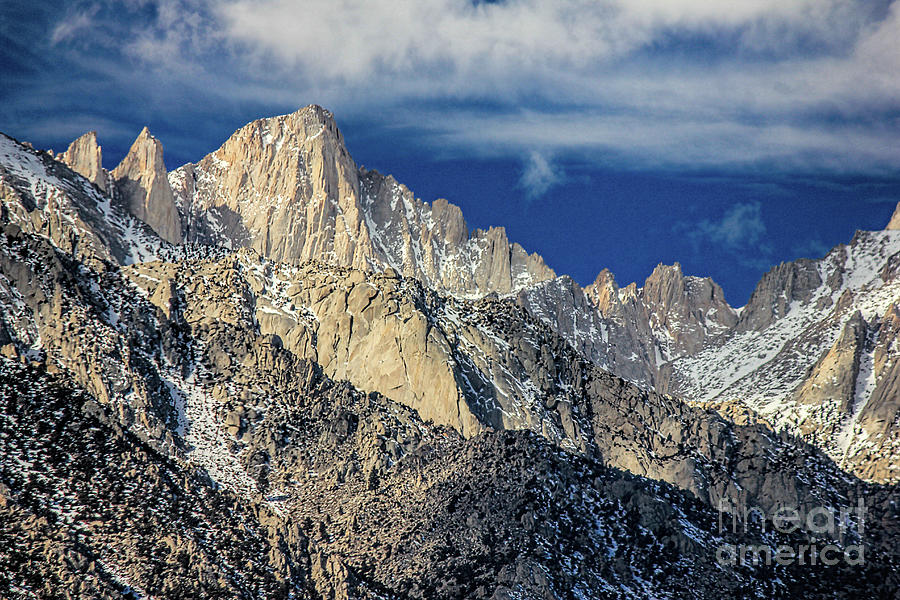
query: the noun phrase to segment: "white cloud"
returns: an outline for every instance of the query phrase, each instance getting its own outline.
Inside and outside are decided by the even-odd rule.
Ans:
[[[524,168],[519,181],[519,187],[524,190],[529,200],[542,196],[553,187],[562,183],[565,179],[562,169],[554,164],[540,152],[531,151],[526,159]]]
[[[159,89],[185,90],[202,86],[204,94],[218,93],[229,102],[250,101],[282,108],[316,102],[331,107],[339,117],[365,118],[382,125],[397,123],[421,130],[434,145],[452,144],[465,151],[494,152],[516,157],[535,149],[541,156],[577,152],[602,160],[624,160],[638,165],[896,172],[900,165],[900,123],[883,116],[900,112],[900,0],[579,0],[509,0],[492,4],[460,0],[161,0],[154,23],[134,22],[128,52],[169,83]],[[58,39],[70,36],[63,27]]]
[[[762,215],[762,206],[760,202],[735,203],[718,219],[702,219],[691,223],[685,222],[676,223],[674,229],[686,235],[692,242],[697,253],[726,251],[739,264],[756,269],[769,267],[772,247],[768,240],[768,231]]]
[[[99,10],[99,5],[92,5],[86,9],[78,11],[68,15],[53,28],[50,37],[51,46],[77,38],[79,33],[90,30],[94,24],[94,18]]]
[[[676,32],[706,33],[714,30],[747,28],[741,39],[759,47],[762,37],[790,29],[825,38],[846,27],[847,19],[834,23],[834,15],[853,15],[851,0],[734,0],[726,3],[703,0],[564,0],[553,2],[526,0],[474,4],[468,0],[219,0],[210,5],[231,39],[299,66],[318,77],[353,80],[379,73],[424,72],[433,69],[441,76],[444,70],[472,75],[502,73],[505,69],[518,68],[530,73],[547,68],[590,69],[602,62],[622,57]]]
[[[712,243],[721,245],[731,250],[741,250],[757,246],[764,240],[767,230],[762,218],[761,207],[759,202],[753,203],[740,203],[731,207],[720,220],[712,221],[707,219],[699,221],[696,226],[696,235]]]

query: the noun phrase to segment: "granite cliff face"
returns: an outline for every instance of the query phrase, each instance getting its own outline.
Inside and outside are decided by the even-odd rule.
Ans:
[[[270,261],[244,249],[225,258],[196,265],[157,263],[130,266],[123,272],[152,304],[169,313],[177,300],[181,318],[203,338],[202,351],[214,370],[214,381],[231,382],[248,364],[241,348],[255,338],[285,354],[316,363],[331,379],[346,380],[362,392],[377,393],[416,411],[425,420],[455,429],[468,439],[488,430],[530,430],[567,451],[588,456],[601,456],[609,465],[679,486],[714,506],[721,500],[767,506],[786,499],[810,505],[823,500],[817,487],[753,463],[751,446],[791,463],[792,444],[785,440],[769,439],[765,431],[751,427],[735,430],[717,415],[624,383],[591,365],[570,349],[555,332],[533,320],[508,301],[485,299],[475,303],[439,296],[414,281],[309,263],[295,267]],[[842,486],[843,475],[823,464],[815,477],[826,490]],[[197,386],[173,376],[167,379],[189,399]],[[253,363],[257,370],[282,380],[278,365]],[[747,466],[728,466],[745,453]]]
[[[172,596],[198,589],[233,597],[377,598],[387,593],[413,597],[564,597],[574,584],[595,598],[597,590],[616,589],[624,598],[696,590],[706,598],[744,588],[752,597],[833,597],[834,589],[821,581],[853,580],[861,587],[840,587],[849,596],[896,583],[877,574],[891,570],[890,531],[875,527],[865,539],[871,563],[838,574],[797,568],[779,582],[765,565],[749,570],[715,567],[715,506],[748,503],[769,510],[779,502],[803,507],[849,505],[862,493],[878,518],[889,517],[893,489],[860,484],[812,449],[759,425],[735,426],[717,415],[645,391],[592,368],[554,334],[507,301],[487,299],[454,318],[462,302],[427,292],[416,282],[311,263],[290,267],[245,250],[236,254],[187,249],[172,262],[153,261],[100,272],[80,267],[45,238],[7,228],[0,237],[0,275],[12,284],[34,337],[10,326],[2,366],[3,446],[3,504],[15,541],[0,556],[16,583],[40,590],[42,572],[67,590],[88,572],[90,587],[75,587],[94,598],[103,589]],[[350,354],[380,329],[402,344],[416,338],[396,333],[420,313],[449,343],[430,350],[450,366],[460,396],[448,402],[449,427],[439,425],[441,397],[387,396],[362,387],[372,376]],[[75,477],[57,448],[64,442],[78,457],[86,476]],[[385,381],[388,395],[416,386],[405,371]],[[462,396],[478,429],[467,430],[452,415]],[[420,344],[400,352],[400,362],[425,366]],[[332,307],[341,298],[347,325],[335,325]],[[516,390],[515,373],[526,373],[534,390]],[[325,374],[342,368],[355,384],[335,382]],[[725,534],[734,543],[758,543],[754,534]],[[39,479],[18,457],[46,465]],[[189,511],[193,501],[207,507],[200,516]],[[242,531],[240,542],[228,536],[228,526]],[[419,416],[431,401],[432,420]],[[524,395],[505,399],[502,389]],[[810,542],[801,532],[791,543]],[[480,374],[481,387],[467,387]]]
[[[783,264],[771,270],[760,282],[734,329],[693,356],[685,357],[666,366],[666,390],[697,401],[735,403],[748,407],[777,427],[784,427],[821,447],[845,468],[871,480],[894,481],[898,478],[900,393],[893,370],[897,355],[892,326],[900,300],[900,286],[896,265],[900,257],[900,234],[894,231],[859,232],[849,245],[836,247],[823,259]]]
[[[723,597],[776,598],[888,597],[900,590],[896,486],[897,443],[900,232],[862,233],[821,260],[780,265],[764,278],[747,307],[732,310],[717,284],[660,264],[642,286],[619,287],[607,270],[585,289],[509,241],[501,228],[470,233],[458,208],[442,200],[426,205],[393,179],[353,164],[330,112],[309,106],[296,113],[249,123],[205,159],[166,175],[160,143],[144,130],[121,165],[106,176],[94,134],[83,136],[57,158],[0,135],[0,542],[0,595],[52,595],[56,589],[80,597],[405,598]],[[866,501],[868,528],[856,521],[835,544],[865,544],[866,564],[825,568],[717,565],[716,553],[723,543],[810,545],[830,542],[805,528],[784,537],[747,528],[716,530],[716,507],[725,506],[746,526],[740,507],[848,507]]]
[[[850,244],[838,246],[821,260],[802,259],[774,267],[760,281],[746,306],[735,310],[727,304],[721,289],[712,280],[683,276],[679,266],[658,266],[640,289],[635,283],[620,289],[609,271],[602,271],[593,284],[583,289],[566,277],[530,286],[518,294],[517,303],[554,329],[594,364],[648,389],[674,394],[699,405],[715,407],[730,415],[748,412],[778,428],[785,428],[822,449],[845,468],[872,481],[896,481],[900,475],[900,388],[894,372],[898,354],[892,327],[900,302],[898,275],[900,234],[891,229],[880,232],[859,232]]]
[[[74,140],[65,152],[60,154],[57,158],[66,164],[74,171],[82,175],[92,183],[96,184],[103,192],[110,192],[109,173],[102,167],[102,151],[97,141],[97,135],[95,131],[91,131]]]
[[[180,243],[182,239],[181,227],[172,192],[167,179],[167,173],[163,159],[163,145],[151,135],[145,126],[120,164],[110,174],[115,181],[117,191],[132,214],[147,224],[163,239],[171,243]]]
[[[720,287],[708,278],[683,276],[680,264],[670,266],[658,265],[640,289],[634,283],[620,289],[609,270],[602,270],[592,285],[582,288],[566,276],[553,281],[531,286],[518,294],[518,302],[531,313],[557,330],[587,357],[600,366],[624,378],[650,388],[663,388],[660,371],[665,364],[678,358],[692,355],[733,328],[738,320],[737,312],[729,306]]]
[[[357,166],[350,156],[331,113],[314,105],[292,114],[255,121],[238,130],[219,149],[195,164],[185,165],[171,174],[186,240],[217,244],[232,248],[249,247],[274,260],[284,261],[313,259],[358,269],[383,271],[389,267],[404,276],[417,278],[433,289],[459,296],[477,297],[492,292],[506,294],[555,275],[542,259],[509,242],[504,229],[476,230],[471,236],[459,208],[441,199],[430,205],[415,198],[412,193],[395,179]]]
[[[5,222],[12,224],[24,231],[48,238],[58,248],[78,260],[103,269],[105,261],[124,264],[156,258],[159,250],[165,245],[147,225],[132,215],[115,194],[105,194],[90,182],[47,153],[39,153],[0,133],[0,212]]]

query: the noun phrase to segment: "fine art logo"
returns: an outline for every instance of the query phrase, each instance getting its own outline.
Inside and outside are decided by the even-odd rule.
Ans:
[[[856,507],[834,507],[816,506],[803,510],[797,507],[781,506],[767,512],[758,507],[732,504],[721,500],[718,509],[718,534],[759,534],[761,540],[758,544],[740,543],[722,543],[716,549],[716,560],[723,566],[771,565],[832,566],[842,562],[848,565],[862,565],[864,561],[864,547],[861,542],[861,537],[864,532],[866,508],[861,498]],[[790,542],[799,539],[804,542]]]

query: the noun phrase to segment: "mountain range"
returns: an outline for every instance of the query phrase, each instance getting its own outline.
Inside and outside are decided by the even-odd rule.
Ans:
[[[10,597],[473,598],[894,598],[900,589],[897,479],[900,475],[900,206],[885,231],[861,232],[823,257],[778,265],[765,274],[745,307],[732,308],[713,280],[683,275],[680,265],[659,265],[642,285],[620,286],[606,269],[584,288],[508,238],[502,227],[470,231],[459,208],[443,199],[425,204],[399,181],[353,162],[332,114],[316,105],[291,114],[251,122],[198,162],[167,172],[161,143],[144,128],[119,166],[106,171],[96,133],[86,133],[57,156],[0,134],[0,342],[3,410],[0,428],[1,590]],[[723,564],[722,547],[820,546],[865,547],[863,564]],[[750,518],[748,506],[767,516],[786,506],[804,512],[860,505],[868,510],[830,539],[811,524],[787,534]]]

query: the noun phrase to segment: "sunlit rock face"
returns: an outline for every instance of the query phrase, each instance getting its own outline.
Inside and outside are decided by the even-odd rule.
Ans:
[[[900,231],[864,232],[823,258],[779,265],[764,277],[746,308],[733,309],[710,279],[686,276],[679,265],[657,267],[642,285],[619,286],[607,270],[585,289],[508,240],[502,227],[470,233],[458,208],[442,200],[425,205],[393,179],[354,165],[329,112],[309,106],[293,114],[251,122],[208,157],[165,176],[161,144],[144,129],[121,165],[107,175],[95,134],[84,135],[57,158],[0,134],[0,539],[0,584],[77,597],[403,598],[728,597],[885,598],[897,589],[897,490],[897,442]],[[739,524],[734,532],[717,529],[717,507],[853,508],[863,499],[871,524],[846,537],[867,545],[865,566],[782,569],[763,564],[738,568],[716,561],[720,545],[772,542]],[[813,536],[802,531],[777,541],[809,547]]]
[[[117,192],[132,214],[150,226],[162,238],[171,243],[180,243],[182,239],[181,225],[163,159],[163,148],[159,140],[150,135],[149,130],[145,127],[134,142],[125,158],[111,173]]]
[[[459,296],[479,296],[492,292],[506,294],[555,275],[542,259],[509,242],[503,227],[470,233],[459,208],[441,199],[431,204],[423,203],[393,178],[357,166],[350,156],[331,113],[314,105],[291,114],[255,121],[238,130],[219,149],[195,164],[185,165],[171,174],[170,179],[176,194],[186,240],[209,242],[234,248],[249,247],[274,260],[315,260],[366,270],[393,269],[400,274],[419,279],[433,288]]]

